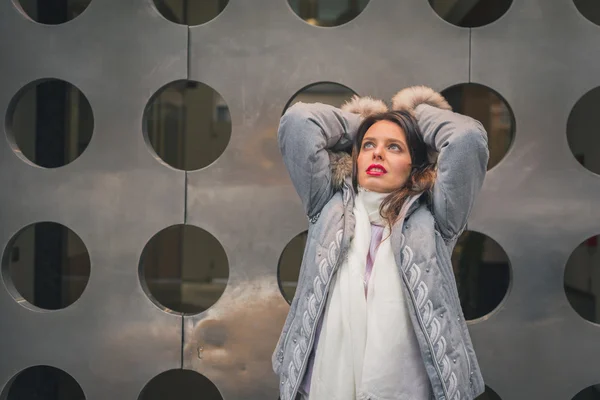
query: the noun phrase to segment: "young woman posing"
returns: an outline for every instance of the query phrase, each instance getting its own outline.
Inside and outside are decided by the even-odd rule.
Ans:
[[[280,400],[292,400],[297,395],[309,400],[472,400],[484,391],[484,384],[460,305],[450,259],[456,240],[464,230],[475,198],[483,183],[489,155],[485,130],[478,121],[453,112],[443,97],[429,88],[420,86],[403,89],[392,99],[392,112],[381,101],[356,97],[340,109],[328,105],[298,103],[288,109],[281,119],[278,138],[284,161],[310,221],[307,241],[295,297],[273,356],[273,368],[280,378]]]

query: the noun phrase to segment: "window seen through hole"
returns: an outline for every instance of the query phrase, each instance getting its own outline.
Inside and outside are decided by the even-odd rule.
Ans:
[[[51,25],[64,23],[75,18],[85,10],[91,2],[91,0],[55,0],[49,1],[27,0],[18,0],[13,2],[18,8],[30,18],[35,21],[43,24],[47,24]]]
[[[85,400],[85,396],[81,387],[71,375],[59,369],[48,366],[35,366],[26,369],[15,376],[8,384],[0,395],[0,399],[13,400],[28,400],[32,399],[51,400]]]
[[[370,0],[288,0],[289,5],[296,14],[305,21],[312,25],[324,27],[332,27],[344,24],[356,18],[365,8]]]
[[[571,254],[566,265],[564,275],[564,288],[566,296],[570,304],[577,313],[583,318],[591,322],[600,323],[600,270],[598,267],[600,264],[600,252],[598,249],[598,236],[592,236],[581,243]]]
[[[94,121],[91,107],[88,101],[81,91],[74,86],[64,81],[55,79],[48,79],[31,84],[22,89],[14,98],[9,108],[7,116],[7,131],[11,144],[18,155],[23,157],[35,164],[47,168],[54,168],[63,166],[71,162],[81,155],[90,143],[94,126]]]
[[[567,138],[570,149],[577,161],[584,167],[593,173],[600,174],[600,135],[597,134],[597,127],[600,122],[600,116],[597,111],[600,100],[600,86],[589,91],[577,101],[570,113],[567,122]]]
[[[140,262],[140,277],[142,285],[147,295],[158,305],[178,313],[193,314],[205,311],[216,302],[225,290],[229,274],[227,257],[223,248],[216,238],[203,229],[189,225],[174,225],[161,231],[152,238],[144,248]]]
[[[153,0],[158,11],[167,19],[175,23],[192,26],[203,24],[210,21],[219,15],[224,10],[228,3],[228,0]]]
[[[278,270],[278,276],[280,289],[285,299],[291,304],[296,291],[302,259],[308,234],[308,230],[296,236],[287,244],[282,253],[279,261]]]
[[[183,80],[171,83],[160,89],[147,105],[144,118],[144,129],[148,140],[155,153],[165,162],[175,168],[188,171],[203,168],[215,161],[226,150],[231,134],[231,121],[229,109],[223,98],[214,90],[208,86],[199,82]]]
[[[512,0],[428,0],[430,5],[441,18],[450,23],[462,27],[478,27],[492,23],[502,17],[508,10],[512,4]]]
[[[452,264],[457,285],[461,304],[464,315],[467,320],[471,320],[485,316],[497,308],[508,292],[511,275],[508,257],[499,244],[489,237],[480,233],[472,231],[465,231],[459,238],[452,255]]]
[[[508,151],[514,139],[515,131],[515,125],[513,113],[508,104],[500,95],[491,89],[483,85],[470,83],[456,85],[445,90],[442,93],[452,107],[454,111],[471,117],[481,122],[485,128],[488,136],[488,145],[490,153],[488,164],[488,170],[492,168],[502,160]]]
[[[50,222],[43,222],[28,226],[15,235],[9,243],[4,252],[2,260],[2,276],[13,297],[23,304],[31,304],[42,309],[53,310],[65,308],[75,302],[82,294],[87,284],[90,274],[90,259],[89,254],[83,242],[74,232],[62,225]]]
[[[194,393],[197,398],[204,400],[222,400],[223,398],[214,384],[206,377],[194,371],[188,370],[170,370],[159,375],[154,378],[147,384],[139,395],[138,400],[190,400],[190,394]]]

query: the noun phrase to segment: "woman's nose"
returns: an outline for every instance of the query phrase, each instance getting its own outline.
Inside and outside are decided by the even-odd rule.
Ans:
[[[382,159],[381,150],[377,148],[373,151],[373,159]]]

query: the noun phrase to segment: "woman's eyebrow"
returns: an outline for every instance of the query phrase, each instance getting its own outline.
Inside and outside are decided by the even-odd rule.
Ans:
[[[399,139],[393,138],[387,138],[383,140],[387,143],[397,143],[402,145],[406,147],[407,145],[406,143]],[[364,137],[362,142],[367,141],[377,141],[377,139],[372,137]]]

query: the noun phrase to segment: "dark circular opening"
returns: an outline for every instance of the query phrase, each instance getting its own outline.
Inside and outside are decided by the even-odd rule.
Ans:
[[[31,19],[37,22],[44,24],[53,25],[65,23],[75,18],[85,11],[91,2],[91,0],[79,0],[43,1],[21,0],[13,0],[13,4],[22,12]]]
[[[90,143],[94,127],[94,119],[90,104],[83,93],[79,89],[67,82],[56,79],[48,79],[35,82],[26,86],[16,94],[9,107],[6,120],[6,129],[9,141],[17,155],[37,165],[47,168],[57,168],[70,163],[79,157],[85,150]]]
[[[171,83],[160,89],[150,101],[146,107],[144,115],[144,131],[148,142],[157,156],[167,164],[177,169],[189,171],[203,168],[211,164],[225,151],[230,139],[232,127],[229,109],[222,97],[213,89],[206,85],[198,82],[182,80]]]
[[[600,293],[600,276],[597,268],[599,259],[598,242],[598,236],[592,236],[581,243],[571,254],[567,262],[564,273],[564,288],[567,299],[574,310],[583,318],[594,323],[600,323],[600,312],[597,308],[596,300]]]
[[[227,6],[229,0],[203,0],[199,1],[177,0],[153,0],[157,9],[166,19],[179,24],[191,26],[204,24],[216,18]]]
[[[574,3],[579,12],[587,19],[596,25],[600,25],[600,5],[597,1],[591,0],[573,0]]]
[[[476,398],[478,400],[502,400],[499,395],[496,394],[490,387],[486,385],[485,388],[485,392]]]
[[[444,90],[442,93],[452,107],[454,111],[471,117],[481,122],[486,130],[488,137],[488,143],[490,154],[488,165],[488,170],[492,168],[502,160],[509,150],[514,140],[515,132],[515,119],[511,108],[504,98],[494,90],[484,85],[473,83],[466,83],[456,85]]]
[[[85,396],[83,390],[74,378],[67,373],[59,369],[48,366],[34,366],[26,369],[16,375],[7,385],[0,395],[1,399],[13,400],[24,399],[56,399],[85,400]]]
[[[229,274],[227,257],[224,249],[215,237],[203,229],[189,225],[174,225],[159,232],[146,245],[142,253],[139,270],[141,283],[146,293],[159,307],[179,313],[188,314],[195,314],[205,311],[218,300],[226,288]]]
[[[283,112],[296,103],[300,102],[307,103],[315,103],[317,102],[330,105],[338,108],[351,99],[357,93],[345,86],[337,83],[325,82],[321,82],[319,83],[311,84],[300,90],[288,101],[283,111]]]
[[[74,303],[82,294],[89,280],[91,264],[89,254],[85,245],[78,235],[68,228],[60,224],[51,222],[40,222],[26,227],[20,231],[9,241],[2,258],[2,276],[6,286],[15,300],[24,305],[30,304],[41,309],[52,310],[62,309]]]
[[[194,371],[179,369],[177,370],[169,370],[155,377],[144,387],[137,400],[189,400],[191,394],[203,400],[222,400],[223,398],[215,385],[206,377]]]
[[[578,100],[570,112],[567,122],[567,138],[570,149],[574,156],[581,165],[590,171],[596,174],[600,174],[600,141],[596,131],[599,122],[600,124],[600,116],[596,109],[600,101],[600,86],[589,91]]]
[[[296,292],[303,255],[305,248],[308,232],[309,231],[304,231],[292,239],[285,247],[280,257],[278,265],[278,280],[281,293],[290,305]]]
[[[355,19],[365,8],[370,0],[337,1],[331,0],[288,0],[289,5],[298,16],[309,24],[316,26],[327,27],[332,27],[342,25]]]
[[[512,4],[512,0],[459,0],[455,1],[441,0],[428,0],[430,5],[439,16],[446,21],[454,25],[461,27],[478,27],[490,24],[503,16],[509,9]]]
[[[466,231],[459,237],[452,255],[452,263],[460,300],[465,319],[472,320],[485,316],[497,308],[508,293],[511,277],[510,263],[507,255],[498,243],[486,235],[473,231]]]

